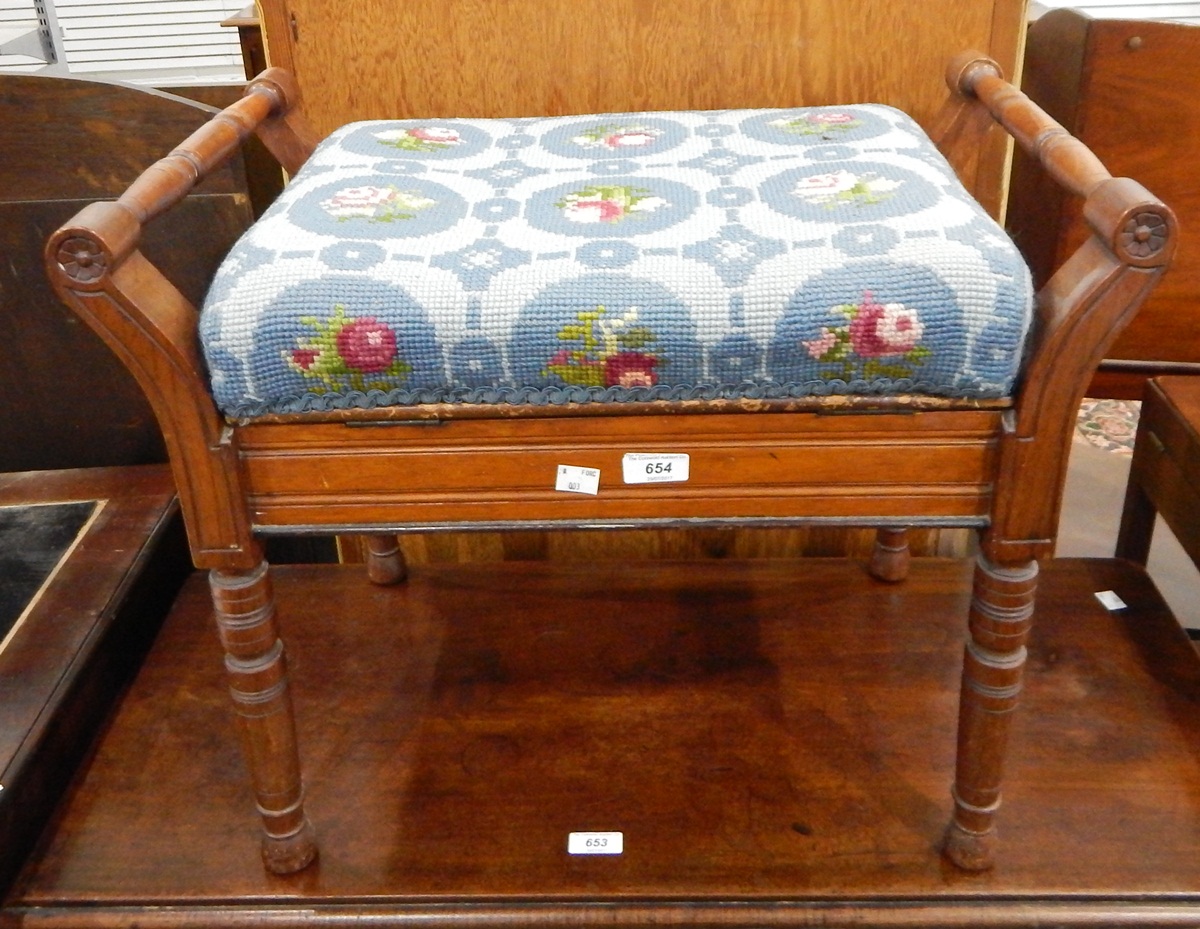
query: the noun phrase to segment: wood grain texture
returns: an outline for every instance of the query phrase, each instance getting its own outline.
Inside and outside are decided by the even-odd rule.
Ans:
[[[0,507],[72,501],[98,502],[99,508],[83,536],[0,653],[0,883],[2,895],[52,813],[122,688],[133,676],[189,567],[168,468],[161,465],[144,467],[0,473]]]
[[[1194,228],[1200,219],[1200,195],[1191,165],[1200,141],[1200,109],[1194,95],[1200,79],[1200,28],[1183,24],[1122,20],[1095,20],[1071,10],[1056,10],[1037,20],[1030,28],[1024,87],[1029,95],[1091,148],[1114,174],[1135,177],[1172,207],[1183,225]],[[1163,365],[1200,363],[1200,344],[1196,324],[1200,287],[1200,242],[1192,236],[1183,237],[1173,270],[1107,356],[1127,364],[1104,370],[1090,392],[1095,396],[1139,397],[1145,377]],[[1010,225],[1039,281],[1084,239],[1086,231],[1078,203],[1059,196],[1034,164],[1019,156],[1014,164]]]
[[[462,521],[603,521],[647,519],[854,517],[870,525],[875,517],[894,519],[918,514],[983,524],[991,492],[985,475],[995,468],[1000,413],[962,411],[955,413],[878,415],[864,418],[810,414],[680,416],[672,418],[624,417],[528,420],[463,420],[431,426],[398,424],[352,428],[340,424],[244,426],[238,433],[238,451],[253,522],[258,527],[447,524]],[[622,485],[621,458],[629,452],[689,453],[692,477],[685,483]],[[593,496],[555,491],[555,474],[561,463],[599,469],[605,493]],[[879,469],[871,480],[846,464],[871,457]],[[460,459],[471,463],[462,469],[449,466]]]
[[[906,926],[1183,926],[1200,918],[1200,876],[1192,853],[1200,836],[1197,808],[1200,672],[1192,647],[1143,573],[1119,561],[1055,561],[1042,572],[1023,708],[1014,718],[1001,867],[973,876],[945,867],[935,850],[948,812],[957,682],[971,574],[968,562],[915,559],[906,584],[872,583],[861,566],[841,560],[607,566],[486,565],[415,568],[406,586],[379,588],[347,568],[276,568],[276,593],[286,628],[307,784],[325,850],[313,868],[287,879],[271,877],[258,868],[245,781],[228,715],[203,578],[189,584],[140,676],[44,844],[0,912],[4,929],[106,929],[114,927],[338,926],[367,918],[382,926],[635,926]],[[565,833],[579,829],[623,829],[627,853],[607,860],[568,857]],[[1109,614],[1092,594],[1116,589],[1130,609]],[[329,604],[354,622],[329,622]]]
[[[260,0],[270,61],[295,72],[305,95],[305,111],[322,136],[352,119],[442,116],[525,116],[683,109],[710,109],[880,102],[900,107],[928,128],[945,94],[940,75],[948,57],[974,47],[994,57],[1009,75],[1016,74],[1025,4],[1019,0],[928,0],[919,4],[869,0],[577,0],[557,5],[538,0],[421,0],[399,4],[378,0],[336,5],[312,0]],[[990,208],[998,208],[1004,176],[1004,141],[997,136],[990,144],[989,169],[974,191]]]
[[[92,200],[117,196],[169,146],[211,118],[217,110],[159,92],[106,83],[4,74],[0,86],[0,255],[0,340],[5,346],[4,364],[0,365],[0,406],[5,410],[0,430],[0,472],[138,464],[165,460],[165,452],[150,408],[125,368],[56,296],[45,279],[40,247],[52,230]],[[239,158],[207,177],[198,196],[181,211],[146,229],[142,248],[192,300],[201,300],[217,264],[246,224],[245,177]]]

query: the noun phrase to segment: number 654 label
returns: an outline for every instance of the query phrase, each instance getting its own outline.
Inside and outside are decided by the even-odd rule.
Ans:
[[[664,482],[683,482],[689,479],[690,458],[688,454],[678,453],[667,454],[627,453],[622,458],[623,478],[625,484],[659,483]]]

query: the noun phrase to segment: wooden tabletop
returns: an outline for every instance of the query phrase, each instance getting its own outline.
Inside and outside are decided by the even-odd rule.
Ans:
[[[277,594],[290,653],[311,812],[323,840],[320,862],[290,879],[264,873],[201,578],[187,584],[152,654],[47,839],[0,914],[2,927],[151,926],[347,925],[369,915],[381,925],[568,925],[599,919],[612,926],[666,921],[690,925],[892,925],[1174,924],[1200,921],[1200,713],[1200,668],[1194,650],[1145,575],[1127,562],[1058,560],[1045,568],[1023,707],[1019,710],[996,869],[971,876],[948,866],[935,851],[949,813],[957,686],[971,566],[956,560],[916,560],[910,580],[894,587],[869,579],[860,563],[841,560],[706,563],[419,566],[406,586],[373,588],[359,571],[337,566],[277,569]],[[568,856],[568,832],[622,831],[626,851],[618,856]],[[1114,589],[1129,607],[1109,613],[1093,593]]]
[[[0,889],[10,879],[29,843],[37,834],[123,682],[133,673],[186,569],[173,483],[166,466],[134,467],[0,473],[0,506],[88,501],[94,503],[92,515],[76,543],[7,636],[0,657]]]

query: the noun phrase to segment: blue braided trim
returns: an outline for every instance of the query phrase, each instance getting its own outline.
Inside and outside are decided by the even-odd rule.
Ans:
[[[308,392],[267,401],[246,400],[222,412],[232,419],[250,419],[266,415],[438,404],[530,405],[535,406],[578,404],[616,404],[651,401],[714,400],[767,400],[840,395],[888,396],[919,394],[958,399],[996,399],[1008,396],[1009,392],[998,389],[956,388],[917,380],[884,378],[871,381],[814,380],[801,383],[780,384],[658,385],[647,387],[588,387],[573,385],[539,388],[527,387],[434,388],[357,391],[320,394]]]

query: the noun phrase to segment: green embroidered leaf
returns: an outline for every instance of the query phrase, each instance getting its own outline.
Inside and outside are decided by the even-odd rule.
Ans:
[[[649,344],[658,341],[650,328],[644,327],[634,327],[619,337],[619,341],[624,347],[632,349],[641,348]]]

